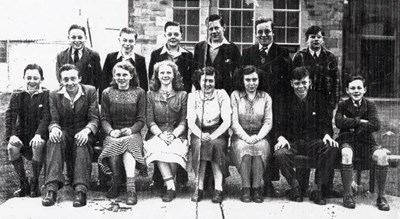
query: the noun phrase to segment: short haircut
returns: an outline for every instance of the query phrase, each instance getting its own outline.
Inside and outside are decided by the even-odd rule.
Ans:
[[[164,27],[164,32],[166,32],[166,29],[170,26],[178,26],[181,34],[182,32],[183,34],[183,30],[181,25],[180,24],[180,23],[173,21],[167,21]]]
[[[296,67],[291,73],[291,80],[300,80],[305,77],[310,75],[308,69],[305,67]]]
[[[123,33],[128,34],[134,34],[135,40],[137,39],[138,35],[136,31],[134,31],[136,30],[130,27],[123,27],[120,31],[119,35],[120,37]]]
[[[259,17],[255,22],[255,30],[257,30],[257,25],[264,23],[272,22],[271,23],[271,27],[273,32],[274,30],[274,23],[272,19],[273,18]]]
[[[79,70],[75,65],[71,64],[66,64],[62,65],[59,69],[60,79],[62,76],[62,72],[72,70],[76,70],[78,73],[78,77],[81,77],[81,74]]]
[[[131,85],[129,86],[137,87],[139,84],[139,80],[136,71],[135,67],[128,61],[122,61],[115,64],[112,71],[113,74],[113,76],[117,68],[123,69],[129,72],[132,77],[132,78],[129,84]],[[111,85],[115,88],[119,88],[118,87],[114,79],[115,78],[113,78],[110,84]]]
[[[211,22],[218,20],[219,20],[219,21],[221,25],[222,26],[226,25],[224,23],[224,21],[221,15],[215,14],[211,14],[213,15],[208,15],[210,16],[206,18],[205,25],[208,26],[208,23]]]
[[[77,24],[72,24],[69,29],[68,31],[68,35],[69,34],[71,30],[76,29],[82,30],[85,36],[86,36],[86,31],[85,27]]]
[[[320,31],[323,37],[325,34],[325,33],[321,27],[320,26],[312,25],[314,26],[310,26],[307,30],[305,34],[305,39],[307,42],[309,35],[314,34],[318,34]]]
[[[365,86],[365,82],[366,82],[365,78],[361,75],[357,74],[352,74],[354,75],[349,75],[346,81],[345,82],[346,88],[348,88],[350,83],[356,80],[361,80],[363,84],[363,86]]]
[[[267,78],[265,78],[265,72],[252,65],[246,65],[245,67],[235,69],[234,78],[235,89],[241,91],[245,91],[244,80],[244,76],[247,75],[254,73],[254,72],[257,73],[259,81],[259,84],[257,90],[262,90],[266,91],[267,89]]]
[[[214,67],[208,66],[200,69],[196,70],[192,76],[192,82],[196,89],[196,90],[200,90],[201,89],[200,82],[201,76],[204,75],[214,76],[215,82],[215,86],[218,87],[218,86],[221,82],[220,75],[217,70]]]
[[[43,70],[42,70],[41,66],[38,66],[40,65],[33,63],[35,64],[29,64],[25,67],[23,75],[23,77],[25,77],[26,71],[29,70],[37,70],[39,73],[42,81],[43,80],[44,80],[43,74]]]
[[[166,61],[162,61],[155,64],[154,68],[154,72],[153,77],[151,80],[150,90],[157,91],[161,88],[161,83],[158,77],[159,75],[159,70],[161,66],[165,65],[171,67],[173,72],[174,77],[172,81],[172,86],[173,90],[178,91],[183,90],[183,87],[182,78],[179,72],[178,67],[174,62],[169,60],[164,60]]]

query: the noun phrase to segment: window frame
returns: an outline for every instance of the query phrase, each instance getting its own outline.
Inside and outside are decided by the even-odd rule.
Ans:
[[[282,28],[283,27],[285,30],[285,42],[277,42],[275,37],[275,42],[280,45],[291,46],[295,46],[300,47],[301,43],[301,19],[301,1],[299,0],[299,5],[298,9],[288,9],[287,6],[287,2],[291,0],[285,0],[285,9],[279,8],[275,8],[275,6],[273,3],[272,12],[274,15],[274,12],[285,12],[285,26],[281,26],[277,26],[275,21],[275,17],[273,15],[274,25],[275,25],[274,28],[278,27]],[[298,14],[298,22],[299,20],[298,27],[298,42],[296,43],[288,43],[287,40],[288,37],[287,32],[288,27],[287,24],[288,16],[288,12],[297,12]],[[290,26],[289,29],[291,28]]]
[[[1,49],[0,52],[0,63],[7,63],[8,61],[8,45],[9,41],[7,40],[0,40],[0,44],[1,44],[0,48],[4,48],[4,53]]]
[[[199,3],[197,7],[188,7],[187,5],[188,1],[194,1],[192,0],[179,0],[181,1],[185,1],[185,6],[174,6],[174,1],[172,0],[172,19],[174,16],[174,14],[176,10],[181,10],[185,11],[185,24],[180,23],[181,26],[186,28],[184,28],[183,38],[180,44],[183,46],[191,47],[195,47],[193,46],[200,41],[200,37],[201,19],[201,12],[200,14],[201,6],[201,0],[198,0],[198,4]],[[189,25],[187,23],[188,15],[187,17],[188,10],[198,10],[199,12],[199,21],[197,25]],[[197,41],[188,41],[187,38],[187,28],[188,26],[191,27],[195,27],[197,26],[198,30],[197,39],[198,37]]]

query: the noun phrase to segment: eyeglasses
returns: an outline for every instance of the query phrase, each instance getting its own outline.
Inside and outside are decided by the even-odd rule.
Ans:
[[[76,39],[81,40],[83,39],[83,36],[71,36],[70,38],[74,40]]]
[[[134,41],[136,40],[132,39],[121,38],[121,40],[123,43],[127,43],[127,42],[131,44],[136,42]]]

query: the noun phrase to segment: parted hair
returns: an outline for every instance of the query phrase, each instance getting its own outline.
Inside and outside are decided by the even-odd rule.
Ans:
[[[183,90],[183,87],[182,78],[179,72],[178,67],[174,62],[169,60],[164,60],[166,61],[163,61],[156,63],[154,67],[154,71],[153,76],[150,82],[150,90],[154,91],[158,91],[161,87],[161,83],[158,77],[159,75],[159,71],[161,66],[165,65],[171,67],[174,77],[172,80],[172,86],[173,90],[178,91]]]
[[[349,75],[346,80],[345,82],[346,88],[348,88],[350,83],[356,80],[361,80],[364,86],[365,86],[365,82],[366,82],[365,78],[361,75],[357,74],[351,74],[353,75]]]
[[[274,24],[273,19],[265,17],[259,17],[255,22],[255,30],[257,30],[257,25],[264,23],[271,22],[271,27],[273,32],[274,30]]]
[[[116,63],[112,70],[113,74],[114,76],[114,74],[118,68],[126,70],[131,74],[132,78],[130,82],[130,86],[137,87],[139,84],[139,80],[136,71],[135,67],[128,61],[123,61]],[[113,78],[110,84],[112,86],[115,88],[118,88],[113,76]]]
[[[130,27],[123,27],[120,31],[119,35],[120,37],[123,33],[130,34],[134,34],[135,40],[137,40],[138,35],[136,31],[134,31],[136,30]]]
[[[259,83],[257,90],[262,90],[266,91],[267,89],[267,78],[265,72],[260,69],[259,69],[252,65],[247,65],[243,67],[241,67],[236,69],[234,73],[234,80],[235,90],[241,91],[245,91],[244,80],[244,76],[247,75],[254,73],[254,72],[257,73],[258,77]]]
[[[300,80],[305,77],[310,75],[310,74],[307,68],[305,67],[296,67],[291,73],[291,80]]]
[[[59,73],[61,77],[62,72],[72,70],[76,70],[78,73],[78,77],[81,77],[81,74],[79,70],[75,65],[71,64],[66,64],[62,65],[59,69]]]
[[[221,82],[221,77],[219,73],[214,67],[209,66],[196,70],[192,76],[192,82],[195,87],[196,90],[201,90],[200,81],[202,75],[207,75],[214,76],[215,82],[215,86],[218,87],[218,86],[222,81]]]
[[[37,65],[39,64],[32,63],[34,64],[29,64],[25,67],[23,75],[23,77],[25,77],[26,71],[29,70],[37,70],[39,73],[41,77],[41,80],[44,80],[43,74],[43,70],[42,70],[41,66]]]
[[[71,30],[76,29],[82,30],[85,36],[86,36],[86,31],[85,27],[77,24],[72,24],[69,29],[68,31],[68,35],[69,34]]]

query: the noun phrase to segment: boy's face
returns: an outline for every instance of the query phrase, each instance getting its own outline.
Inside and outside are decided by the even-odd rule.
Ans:
[[[79,77],[78,71],[74,69],[70,69],[72,70],[67,70],[60,73],[62,85],[66,88],[67,92],[72,93],[74,93],[78,91],[79,87],[78,87],[81,80],[81,77]]]
[[[84,45],[86,40],[86,36],[83,31],[84,30],[78,29],[74,29],[70,30],[68,38],[71,46],[74,48],[72,49],[79,49],[83,48]]]
[[[311,82],[309,78],[309,76],[306,76],[299,80],[295,79],[292,79],[291,81],[291,85],[293,88],[295,93],[298,97],[302,99],[302,98],[306,97],[311,84]]]
[[[347,88],[346,87],[346,91],[349,96],[353,101],[357,101],[361,100],[366,92],[366,88],[363,83],[362,80],[355,80],[351,82],[350,82]]]
[[[263,22],[265,23],[261,23],[256,26],[256,36],[258,40],[258,41],[262,46],[266,46],[272,43],[274,34],[271,26],[272,22]]]
[[[126,54],[130,54],[133,50],[136,43],[135,35],[134,33],[130,34],[126,33],[122,33],[120,37],[119,36],[119,40],[121,47],[121,51]]]
[[[31,90],[30,91],[34,90],[38,90],[40,85],[42,81],[39,71],[36,69],[30,69],[26,70],[24,78],[25,81],[27,86],[27,90]]]
[[[307,39],[307,44],[308,46],[311,50],[318,51],[321,47],[324,42],[323,36],[321,31],[320,31],[316,34],[310,34]]]
[[[216,20],[208,23],[208,30],[211,41],[212,42],[218,42],[218,43],[222,42],[224,34],[225,28],[226,27],[222,27],[220,23],[220,20]]]
[[[180,31],[180,27],[178,26],[168,26],[166,29],[165,34],[164,34],[167,40],[167,45],[170,47],[174,47],[178,46],[180,42],[182,39],[182,35]]]

